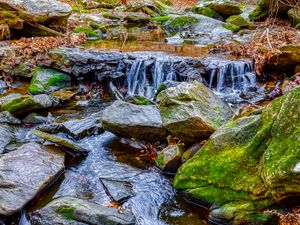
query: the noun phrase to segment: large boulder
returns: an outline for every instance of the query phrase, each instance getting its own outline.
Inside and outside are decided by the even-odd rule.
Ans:
[[[71,197],[61,197],[54,200],[47,205],[43,208],[34,212],[31,218],[31,225],[50,225],[54,224],[75,225],[99,224],[104,225],[135,225],[135,219],[132,213],[126,210],[119,212],[117,208],[110,207],[106,207],[96,203],[87,201],[82,199]]]
[[[34,72],[33,75],[28,91],[32,94],[36,94],[49,93],[56,91],[69,85],[70,85],[71,78],[69,75],[59,71],[53,69],[40,67],[37,67]]]
[[[57,105],[57,102],[52,98],[44,94],[36,95],[35,96],[16,94],[11,94],[4,97],[0,98],[0,111],[7,111],[13,114],[14,115],[22,115],[29,112],[36,110],[43,109],[45,109],[53,107]]]
[[[110,131],[115,134],[122,137],[135,138],[143,140],[154,141],[159,140],[163,140],[167,137],[167,133],[163,126],[162,120],[159,111],[155,105],[135,105],[130,103],[124,102],[118,100],[104,110],[102,118],[102,124],[104,129]]]
[[[174,187],[179,190],[183,190],[187,197],[203,205],[212,206],[210,216],[211,220],[220,223],[225,220],[231,221],[235,224],[268,224],[269,215],[258,213],[276,203],[296,201],[300,196],[300,172],[299,168],[300,160],[300,143],[299,139],[300,115],[300,88],[296,88],[286,95],[276,99],[264,109],[263,114],[242,118],[229,123],[214,133],[204,147],[192,158],[182,165],[179,169],[174,180]]]
[[[36,143],[28,143],[18,148],[17,150],[0,156],[0,211],[0,215],[5,216],[11,215],[19,211],[31,200],[35,197],[58,177],[64,171],[64,155],[58,148],[42,146]]]
[[[72,11],[72,8],[68,4],[60,2],[56,0],[38,0],[40,1],[32,0],[0,0],[0,17],[1,19],[0,24],[6,25],[10,28],[14,30],[22,30],[27,33],[33,33],[32,26],[28,26],[28,23],[34,24],[39,23],[45,26],[49,26],[52,29],[60,31],[65,29],[68,18]],[[47,34],[46,29],[42,29],[43,34]],[[38,26],[34,26],[35,28]]]
[[[219,99],[211,90],[201,83],[195,81],[192,83],[182,83],[178,86],[169,88],[163,91],[156,97],[159,104],[159,109],[163,122],[164,128],[170,132],[174,136],[178,138],[187,144],[195,143],[208,138],[212,133],[222,125],[230,120],[232,116],[232,112],[228,104]]]
[[[226,18],[233,15],[237,15],[241,13],[242,13],[242,11],[238,2],[230,1],[214,1],[207,6],[217,13],[225,18]]]

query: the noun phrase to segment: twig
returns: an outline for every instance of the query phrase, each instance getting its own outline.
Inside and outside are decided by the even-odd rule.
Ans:
[[[266,32],[267,40],[268,44],[271,49],[273,48],[270,42],[269,37],[269,28],[267,28]]]
[[[24,21],[28,24],[39,29],[47,32],[56,36],[60,36],[65,37],[66,35],[60,32],[56,31],[52,29],[37,23],[31,23],[26,21]]]

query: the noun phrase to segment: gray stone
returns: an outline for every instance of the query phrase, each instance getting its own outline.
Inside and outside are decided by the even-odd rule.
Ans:
[[[208,138],[214,131],[222,125],[230,120],[232,116],[232,112],[228,104],[219,99],[213,92],[204,85],[195,81],[192,83],[182,83],[178,86],[169,88],[163,91],[156,97],[159,104],[159,109],[163,122],[164,128],[170,132],[173,136],[178,138],[186,144],[192,144]]]
[[[90,224],[113,225],[131,225],[135,224],[135,219],[131,212],[124,210],[121,214],[117,208],[107,207],[91,202],[82,199],[71,197],[61,197],[52,201],[48,205],[41,209],[33,213],[31,220],[32,225],[51,225],[55,224],[72,225],[85,225]]]
[[[11,215],[19,211],[31,200],[57,178],[64,170],[64,154],[56,148],[48,146],[43,146],[36,143],[29,143],[22,146],[15,151],[0,156],[0,215],[7,216]]]
[[[0,113],[0,124],[2,123],[14,125],[18,125],[21,124],[21,121],[10,113],[11,112],[3,111],[1,112]]]
[[[3,153],[5,146],[9,144],[14,137],[14,129],[10,126],[6,125],[2,124],[4,125],[0,125],[0,154]]]
[[[156,140],[164,140],[167,136],[167,132],[163,127],[161,118],[158,110],[156,106],[152,105],[136,105],[120,101],[115,101],[112,105],[106,108],[103,113],[102,120],[103,128],[117,135],[122,137],[135,138],[143,140],[155,141]]]

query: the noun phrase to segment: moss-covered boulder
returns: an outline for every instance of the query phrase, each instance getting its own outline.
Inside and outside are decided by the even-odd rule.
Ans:
[[[176,33],[181,31],[185,29],[189,29],[191,27],[199,21],[196,17],[189,15],[182,15],[178,16],[173,16],[169,17],[167,21],[163,23],[163,28],[172,34],[176,34]],[[162,18],[166,18],[168,17],[164,17]]]
[[[289,19],[291,20],[291,24],[294,26],[298,26],[296,25],[300,24],[300,8],[293,8],[291,9],[287,12],[288,14]]]
[[[32,33],[31,29],[35,28],[41,33],[49,34],[46,29],[36,26],[37,22],[38,23],[43,26],[47,27],[51,27],[52,30],[61,31],[65,30],[68,18],[72,11],[71,7],[68,4],[60,2],[56,0],[38,0],[40,1],[32,0],[0,0],[0,24],[8,25],[10,29],[17,30],[22,30],[22,34],[26,33]],[[28,26],[29,22],[32,26]],[[53,32],[50,33],[53,34]]]
[[[249,19],[253,21],[262,21],[266,19],[269,16],[283,17],[283,18],[287,17],[287,12],[291,7],[288,5],[290,4],[286,4],[282,1],[276,1],[276,4],[274,4],[274,1],[270,0],[258,0],[257,2],[257,6],[249,15]]]
[[[71,77],[67,74],[53,69],[40,67],[37,67],[33,73],[32,78],[32,80],[28,89],[29,93],[33,94],[50,93],[56,91],[69,85],[70,85]]]
[[[182,155],[184,152],[184,144],[173,144],[171,145],[170,145],[161,151],[158,156],[156,161],[156,165],[162,170],[165,172],[171,173],[175,173],[181,164],[181,159]]]
[[[92,39],[99,39],[101,38],[101,34],[95,31],[92,27],[88,26],[78,26],[80,27],[76,27],[73,31],[73,33],[83,33],[85,34],[87,38]]]
[[[191,9],[189,10],[194,13],[203,15],[209,17],[219,20],[223,21],[224,20],[222,16],[209,7],[207,6],[197,6]]]
[[[127,210],[123,210],[120,213],[117,208],[113,207],[108,207],[92,202],[78,198],[72,197],[61,197],[54,200],[47,205],[45,207],[34,212],[31,219],[31,225],[46,225],[59,224],[72,225],[79,224],[77,225],[90,224],[117,225],[131,225],[135,224],[135,218],[132,213]]]
[[[192,83],[186,83],[184,82],[177,86],[169,88],[161,92],[157,97],[157,101],[159,104],[159,110],[163,121],[163,125],[173,136],[178,138],[186,144],[192,144],[208,138],[212,133],[222,125],[230,120],[232,115],[230,107],[220,99],[210,90],[203,84],[196,81]]]
[[[249,22],[244,18],[240,15],[232,15],[234,16],[230,16],[226,21],[226,22],[237,26],[241,28],[245,28],[249,27]]]
[[[201,204],[208,206],[212,206],[210,216],[212,221],[230,221],[234,224],[271,224],[269,215],[261,214],[262,210],[279,203],[297,199],[300,195],[300,168],[300,143],[299,139],[300,127],[300,88],[296,88],[284,96],[276,99],[269,105],[265,109],[261,115],[245,117],[229,123],[224,127],[215,132],[204,147],[198,153],[179,168],[174,181],[174,187],[179,190],[183,190],[187,197],[196,200]]]
[[[3,111],[7,111],[13,114],[14,115],[22,115],[35,110],[45,109],[50,108],[56,106],[57,103],[50,97],[44,94],[37,95],[33,96],[17,94],[10,94],[10,95],[0,98],[0,110]]]
[[[240,7],[239,3],[231,1],[216,1],[211,3],[207,6],[210,8],[225,18],[226,18],[233,15],[237,15],[242,13],[242,11],[240,8]]]

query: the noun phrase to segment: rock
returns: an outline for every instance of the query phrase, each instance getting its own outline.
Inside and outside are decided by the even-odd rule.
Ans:
[[[176,173],[177,170],[181,164],[181,158],[184,151],[184,144],[172,144],[174,145],[170,145],[161,151],[158,156],[156,161],[156,165],[165,172],[174,173]]]
[[[135,23],[139,24],[148,23],[150,22],[150,17],[147,15],[140,14],[138,15],[129,15],[125,16],[124,20],[128,22],[129,23]]]
[[[1,23],[7,24],[11,29],[17,30],[21,30],[23,29],[22,33],[31,33],[35,31],[31,30],[34,28],[40,32],[45,34],[45,30],[41,30],[35,26],[28,26],[25,22],[34,24],[39,23],[58,31],[64,30],[67,22],[67,20],[72,11],[72,9],[68,4],[62,3],[56,0],[42,0],[38,1],[32,0],[0,0],[0,15],[1,13],[3,18]],[[14,11],[14,13],[11,12]]]
[[[185,29],[189,29],[194,24],[198,23],[199,21],[196,17],[187,15],[184,15],[180,16],[173,16],[168,19],[168,21],[163,24],[163,28],[172,34],[174,34],[174,35],[179,32],[184,30]]]
[[[52,69],[45,68],[41,67],[37,67],[34,72],[32,78],[32,80],[30,84],[28,89],[29,93],[34,94],[50,93],[56,91],[69,85],[70,85],[71,78],[69,75],[59,71]]]
[[[14,115],[21,115],[35,110],[44,109],[50,108],[56,106],[57,104],[53,99],[48,96],[44,94],[37,95],[33,96],[16,94],[10,94],[10,95],[0,98],[0,107],[1,111],[7,111],[13,114]]]
[[[239,3],[231,1],[214,1],[211,3],[207,3],[209,8],[210,8],[223,17],[226,18],[233,15],[237,15],[242,13],[242,11],[240,8]]]
[[[9,112],[7,111],[4,111],[0,112],[0,124],[4,124],[2,123],[6,124],[15,125],[20,125],[21,123],[21,121]]]
[[[156,106],[152,105],[136,105],[124,102],[118,100],[104,110],[103,114],[102,119],[103,128],[117,135],[122,137],[135,138],[143,140],[154,141],[159,140],[163,140],[167,137],[167,133],[163,127],[161,118],[158,110]]]
[[[54,135],[43,132],[38,130],[35,130],[31,133],[41,138],[56,144],[67,149],[66,151],[76,156],[79,155],[84,155],[84,156],[88,154],[88,151],[70,140]]]
[[[126,210],[120,214],[117,208],[107,207],[91,202],[79,198],[69,197],[61,197],[54,200],[47,205],[43,208],[34,212],[32,216],[31,221],[32,225],[50,225],[54,224],[75,225],[99,224],[106,225],[135,225],[135,220],[134,216],[130,212]]]
[[[56,91],[50,94],[50,96],[51,96],[59,100],[60,103],[64,104],[69,102],[74,99],[74,98],[76,94],[77,93],[70,90],[65,89],[61,89],[61,90]]]
[[[220,223],[229,220],[234,224],[271,224],[268,220],[270,216],[258,212],[280,203],[287,203],[291,202],[300,195],[300,186],[299,182],[300,174],[297,168],[300,161],[300,145],[299,138],[300,114],[300,88],[298,87],[287,94],[274,100],[264,109],[262,114],[239,119],[229,123],[215,132],[203,148],[191,159],[184,163],[177,173],[174,180],[174,188],[184,191],[189,200],[193,199],[202,205],[211,206],[210,220]]]
[[[128,95],[130,96],[126,96],[125,101],[132,104],[139,105],[155,105],[155,101],[154,103],[152,100],[145,98],[147,97],[136,95]]]
[[[249,27],[249,22],[240,15],[233,15],[235,16],[230,16],[226,21],[227,23],[232,24],[239,27],[239,29],[245,28]]]
[[[204,140],[203,142],[199,143],[197,143],[193,145],[184,152],[181,158],[182,163],[184,163],[188,160],[192,158],[203,146],[205,142]]]
[[[22,122],[25,124],[40,124],[50,122],[49,119],[50,118],[45,117],[33,112],[33,113],[28,114],[23,120],[22,118]]]
[[[83,119],[74,120],[70,120],[66,122],[62,123],[68,130],[70,135],[77,140],[79,140],[85,137],[92,135],[103,133],[104,131],[102,127],[102,121],[101,114],[97,113],[99,114],[95,114]]]
[[[0,215],[7,216],[11,215],[23,209],[25,205],[35,197],[57,178],[57,177],[61,175],[64,169],[64,154],[59,149],[49,146],[43,146],[36,143],[29,143],[20,147],[15,151],[5,154],[0,157],[0,211]]]
[[[11,142],[14,137],[14,134],[15,130],[12,126],[1,124],[0,127],[0,155],[4,151],[6,146]]]
[[[300,9],[298,8],[293,8],[291,9],[287,12],[288,16],[291,21],[292,25],[296,27],[299,23],[300,25]]]
[[[300,45],[296,45],[290,44],[291,45],[286,45],[280,48],[278,53],[271,56],[268,60],[266,64],[266,69],[272,69],[276,71],[289,71],[293,74],[294,74],[295,68],[299,63],[300,65],[300,55],[298,54],[300,50]]]
[[[209,7],[207,6],[197,6],[193,8],[190,10],[194,13],[199,14],[215,19],[223,21],[224,20],[222,16]]]
[[[290,8],[289,4],[285,4],[284,2],[280,2],[280,1],[276,4],[274,4],[272,0],[258,0],[257,3],[258,4],[256,8],[249,14],[249,19],[253,21],[261,21],[266,19],[269,15],[272,16],[283,18],[284,18],[287,16],[287,12]],[[275,12],[276,10],[276,13],[269,13],[271,12]]]
[[[215,94],[204,85],[195,81],[192,83],[182,83],[176,87],[169,88],[161,92],[157,97],[157,101],[159,105],[159,109],[163,122],[164,128],[171,133],[171,135],[180,139],[186,144],[191,144],[206,139],[219,127],[230,120],[232,116],[232,112],[229,106],[215,95]]]

